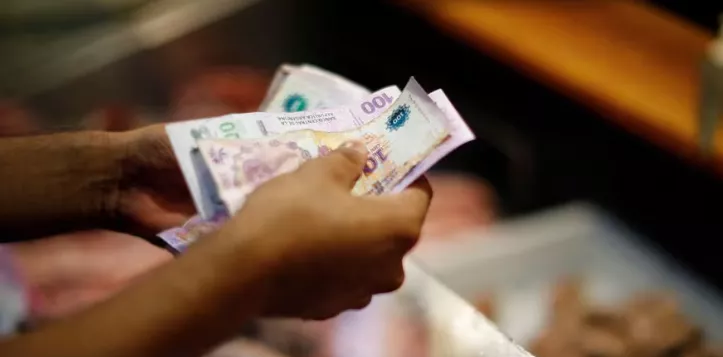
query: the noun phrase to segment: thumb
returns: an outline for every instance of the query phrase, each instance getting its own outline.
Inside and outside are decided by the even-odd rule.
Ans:
[[[305,168],[306,171],[317,177],[321,175],[323,179],[328,180],[348,188],[352,188],[361,174],[368,158],[368,151],[365,145],[358,141],[348,141],[339,146],[338,148],[327,155],[308,162]]]

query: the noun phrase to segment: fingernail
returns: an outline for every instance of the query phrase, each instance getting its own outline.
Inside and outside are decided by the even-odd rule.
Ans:
[[[340,146],[341,148],[345,148],[352,149],[360,153],[365,155],[368,154],[368,150],[366,146],[362,143],[358,141],[347,141]]]

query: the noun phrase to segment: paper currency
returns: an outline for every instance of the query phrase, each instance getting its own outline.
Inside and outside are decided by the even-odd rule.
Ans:
[[[356,140],[364,142],[370,153],[363,173],[352,190],[352,194],[363,195],[371,194],[375,195],[391,192],[405,176],[449,136],[445,116],[416,81],[412,78],[396,102],[375,119],[352,130],[336,132],[326,132],[310,130],[295,131],[268,138],[239,140],[219,139],[200,140],[197,144],[214,182],[215,196],[222,202],[225,209],[220,212],[213,212],[214,215],[229,215],[235,213],[242,206],[246,196],[262,184],[275,176],[292,171],[309,159],[327,154],[348,140]]]
[[[305,64],[300,66],[284,65],[277,72],[265,99],[261,106],[261,110],[267,112],[298,112],[338,107],[359,101],[371,93],[368,89],[337,75],[314,66]]]
[[[203,236],[214,231],[228,219],[224,216],[215,217],[209,220],[202,219],[200,216],[195,216],[188,221],[181,227],[173,228],[162,232],[158,234],[158,237],[179,253],[181,253],[187,249],[190,245]]]
[[[179,161],[185,160],[201,183],[200,196],[209,196],[207,182],[214,182],[211,189],[230,202],[240,202],[260,184],[281,173],[291,171],[310,158],[324,154],[346,139],[371,137],[367,144],[372,150],[371,160],[380,159],[375,148],[382,148],[381,156],[392,159],[388,169],[383,167],[377,176],[355,188],[357,194],[395,192],[405,187],[451,151],[475,137],[441,90],[420,97],[419,101],[410,100],[395,87],[388,87],[372,95],[361,87],[362,96],[349,95],[345,98],[328,95],[313,103],[296,102],[286,110],[286,104],[271,110],[271,103],[277,105],[284,92],[320,93],[332,87],[321,90],[319,83],[294,84],[298,90],[287,79],[296,71],[343,82],[344,78],[311,66],[284,66],[279,72],[270,90],[266,111],[293,112],[306,106],[326,110],[270,116],[265,113],[228,116],[197,121],[192,126],[177,126],[175,142],[186,146],[173,148],[180,154]],[[417,265],[407,261],[405,265],[409,278],[400,292],[375,298],[376,307],[382,299],[396,299],[400,306],[388,305],[395,315],[408,314],[411,325],[391,325],[405,327],[427,327],[428,331],[414,330],[409,342],[417,355],[444,356],[490,355],[497,356],[531,356],[498,331],[495,326],[479,315],[474,308],[429,278],[413,279],[423,275]],[[195,217],[183,226],[158,234],[180,253],[201,236],[215,230],[227,217],[220,215],[208,220]],[[378,347],[383,341],[369,340],[369,329],[357,329],[358,337],[348,328],[344,336],[337,335],[339,351],[369,351],[368,347]],[[448,133],[448,138],[423,150],[427,143],[401,131],[410,124],[418,124],[430,138]],[[442,120],[428,120],[426,127],[411,114],[420,109],[435,111],[434,117]],[[391,179],[378,191],[374,183],[383,182],[388,177],[400,178],[395,184]],[[378,350],[379,352],[403,355],[411,350]],[[399,345],[397,330],[391,329],[394,346]],[[391,150],[396,156],[386,155],[384,149]],[[424,94],[420,86],[415,95]],[[239,207],[225,208],[229,213]],[[236,196],[225,196],[234,190]],[[173,130],[168,130],[173,142]],[[361,314],[369,313],[371,309],[365,309]],[[404,158],[400,151],[409,156]]]
[[[216,183],[203,161],[197,142],[204,139],[223,138],[259,139],[293,131],[308,129],[327,132],[347,131],[367,123],[389,108],[399,97],[401,93],[397,86],[388,86],[353,103],[345,103],[345,107],[298,113],[261,113],[233,114],[219,117],[176,123],[167,126],[168,134],[197,208],[202,217],[210,218],[206,220],[195,217],[182,227],[164,232],[158,235],[171,245],[194,240],[198,235],[184,233],[188,231],[201,232],[205,229],[193,230],[194,225],[210,226],[208,222],[219,222],[215,214],[229,210],[215,189]],[[463,144],[474,139],[473,134],[442,90],[438,90],[428,95],[444,114],[449,137],[438,146],[392,188],[390,192],[398,192],[418,178],[443,157]],[[273,97],[275,87],[280,87],[290,72],[303,70],[328,77],[335,76],[334,80],[345,81],[348,88],[356,86],[357,92],[368,91],[352,82],[326,71],[310,66],[291,66],[285,65],[279,70],[269,91],[269,97]],[[184,234],[184,239],[173,239],[173,235],[180,233]],[[245,193],[237,191],[236,196],[245,197]],[[320,87],[312,83],[308,83],[312,87]]]
[[[462,145],[475,139],[475,135],[470,129],[462,117],[445,94],[443,90],[439,89],[429,94],[429,96],[444,114],[450,137],[437,147],[408,174],[392,192],[399,192],[418,179],[434,165],[447,155],[458,148]],[[379,98],[398,98],[400,91],[396,86],[391,86],[383,89],[369,96],[370,100],[364,101],[360,104],[360,108],[356,108],[358,115],[367,115],[367,117],[373,116],[376,107],[380,108],[383,101]]]
[[[430,93],[429,96],[445,115],[447,126],[449,133],[449,138],[438,146],[423,160],[396,186],[392,192],[399,192],[418,179],[434,165],[447,155],[458,148],[462,145],[475,139],[474,133],[470,129],[461,116],[441,89]]]
[[[209,201],[202,184],[203,171],[198,165],[200,159],[195,151],[198,140],[216,138],[243,139],[261,138],[280,134],[291,131],[306,129],[333,132],[349,130],[365,124],[385,110],[396,100],[400,92],[397,87],[391,86],[375,92],[362,100],[345,107],[307,112],[289,113],[262,113],[232,114],[219,117],[174,123],[167,125],[166,130],[169,136],[174,153],[178,161],[195,205],[204,218],[211,217],[214,210],[214,203]]]

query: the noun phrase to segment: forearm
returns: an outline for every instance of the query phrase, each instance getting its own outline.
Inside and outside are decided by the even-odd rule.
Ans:
[[[244,264],[239,263],[239,248],[221,239],[209,239],[210,243],[203,242],[192,248],[181,258],[159,269],[116,297],[85,312],[23,336],[19,336],[0,345],[0,355],[10,357],[19,356],[94,357],[101,356],[112,357],[131,356],[135,357],[186,356],[196,356],[232,336],[243,322],[257,315],[261,308],[266,282],[265,275],[271,268],[266,258],[252,247],[244,250]]]
[[[45,235],[63,231],[101,226],[111,216],[113,195],[117,190],[118,180],[121,174],[123,155],[122,142],[116,139],[118,134],[111,134],[100,132],[79,132],[0,140],[0,172],[3,176],[0,188],[0,229],[3,233],[1,240],[15,240],[31,236]]]

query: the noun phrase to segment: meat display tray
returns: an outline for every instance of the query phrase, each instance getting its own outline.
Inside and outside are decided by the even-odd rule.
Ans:
[[[574,203],[508,222],[482,232],[471,232],[440,242],[425,242],[414,254],[417,261],[444,284],[464,298],[474,300],[482,294],[493,293],[499,328],[523,346],[527,346],[546,324],[551,304],[551,290],[558,281],[567,278],[581,278],[586,295],[592,302],[603,306],[620,302],[639,292],[661,291],[673,294],[679,302],[683,313],[695,323],[701,326],[710,340],[716,343],[723,342],[723,306],[718,292],[677,265],[673,259],[650,245],[615,219],[593,205],[582,203]]]
[[[526,351],[514,343],[473,307],[427,274],[409,259],[405,264],[407,277],[401,289],[393,293],[376,296],[369,306],[359,311],[347,311],[336,318],[324,321],[277,320],[260,320],[253,323],[243,335],[247,340],[273,352],[260,355],[296,357],[374,357],[475,357],[479,356],[498,357],[532,357]]]

